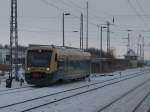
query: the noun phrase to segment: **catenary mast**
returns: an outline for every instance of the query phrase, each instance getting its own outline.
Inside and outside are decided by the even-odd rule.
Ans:
[[[11,0],[11,10],[10,25],[10,76],[8,77],[12,78],[12,68],[14,62],[15,65],[15,78],[18,79],[18,29],[17,14],[17,0]]]

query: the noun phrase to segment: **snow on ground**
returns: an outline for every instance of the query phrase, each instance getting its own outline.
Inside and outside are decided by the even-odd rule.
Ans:
[[[86,93],[77,97],[73,97],[73,98],[62,101],[59,102],[51,105],[45,106],[41,108],[33,110],[33,112],[96,112],[101,108],[106,105],[110,102],[112,101],[123,94],[124,93],[130,90],[136,86],[140,84],[148,79],[150,79],[150,74],[146,74],[146,75],[138,77],[121,82],[107,87],[105,88],[98,89],[97,91],[89,92],[91,93]],[[128,108],[133,106],[138,102],[132,100],[132,98],[130,95],[130,102],[126,101],[120,103],[118,103],[122,106],[114,109],[112,107],[105,111],[106,112],[131,112],[131,108]],[[150,86],[150,83],[149,83],[142,88],[144,94],[145,92],[150,91],[150,88],[147,86]],[[141,90],[140,88],[139,90],[132,94],[135,94],[131,96],[137,95],[136,96],[139,97],[142,93],[140,93],[138,96],[137,93],[141,92]],[[125,108],[120,108],[123,107]]]
[[[150,78],[150,74],[146,74],[148,75],[142,75],[139,77],[125,81],[122,82],[118,84],[115,84],[111,86],[104,88],[98,90],[93,92],[87,93],[86,94],[63,101],[56,103],[52,105],[45,106],[39,109],[36,109],[35,112],[41,111],[42,109],[42,112],[95,112],[103,106],[111,101],[120,95],[129,90],[133,88],[137,85]],[[105,75],[109,75],[104,77],[99,75],[102,75],[100,74],[92,74],[91,78],[91,82],[85,81],[80,81],[71,83],[67,83],[60,85],[59,84],[53,85],[49,87],[37,88],[33,87],[26,88],[30,90],[25,90],[21,89],[20,92],[14,91],[10,93],[6,93],[8,92],[2,94],[1,91],[9,89],[5,88],[5,83],[3,82],[1,83],[0,88],[0,106],[2,106],[18,102],[23,101],[27,99],[30,99],[45,95],[54,93],[68,89],[81,86],[92,83],[106,80],[111,79],[116,77],[120,77],[120,71],[118,71],[116,72],[107,74]],[[140,99],[141,99],[143,94],[147,94],[145,93],[150,90],[147,88],[150,84],[147,85],[145,85],[144,90],[142,87],[141,91],[143,92],[139,92],[140,90],[137,92],[133,93],[133,97],[135,93],[135,98],[133,99],[136,99],[136,96],[140,96],[139,100]],[[140,68],[136,69],[130,69],[123,71],[122,70],[122,75],[126,75],[138,72],[142,70],[144,70]],[[14,81],[13,83],[13,87],[12,88],[20,87],[20,85],[19,83]],[[127,112],[130,110],[123,111],[124,109],[119,112]],[[3,80],[6,79],[1,77],[2,81]],[[123,106],[125,103],[126,102],[123,102]],[[110,75],[115,75],[113,76],[108,76]],[[133,100],[133,105],[135,105]],[[26,86],[27,86],[27,84],[23,85]],[[149,68],[145,68],[143,69],[147,69]],[[121,101],[120,105],[122,103]]]
[[[100,80],[102,80],[109,79],[110,77],[109,76],[112,76],[111,78],[113,78],[117,76],[115,75],[120,75],[120,72],[122,72],[122,76],[123,75],[134,73],[141,70],[141,68],[138,68],[134,69],[128,69],[123,71],[118,71],[110,73],[98,74],[91,74],[91,77],[99,77],[100,76]],[[0,76],[0,90],[4,90],[5,88],[5,90],[9,88],[6,88],[6,83],[5,82],[7,78],[8,80],[8,75],[9,77],[8,73],[4,76]],[[21,87],[19,82],[17,82],[13,80],[12,87],[12,88],[16,88]],[[23,87],[28,85],[26,83],[26,81],[23,86]],[[23,71],[19,71],[23,74],[25,74],[21,72]],[[103,74],[104,77],[101,77]],[[105,77],[106,76],[107,76],[109,77]]]
[[[146,99],[139,107],[136,112],[150,112],[150,94]]]
[[[1,90],[8,90],[8,88],[6,88],[6,79],[8,79],[9,78],[9,73],[7,71],[4,76],[0,76],[0,92]],[[12,88],[9,89],[12,89],[12,88],[20,88],[21,87],[29,86],[29,85],[27,85],[26,81],[22,86],[20,86],[20,82],[17,82],[14,79],[12,83]],[[25,71],[21,68],[19,69],[18,74],[19,74],[19,78],[22,78],[24,74]],[[12,75],[15,76],[14,74]],[[13,73],[15,73],[13,72]]]

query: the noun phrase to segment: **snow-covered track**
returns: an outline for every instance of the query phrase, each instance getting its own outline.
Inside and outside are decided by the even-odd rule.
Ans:
[[[35,87],[33,86],[25,86],[21,87],[13,88],[2,90],[0,90],[0,93],[5,91],[18,90],[24,88]]]
[[[33,90],[38,88],[32,88],[35,86],[26,86],[24,87],[14,88],[5,90],[1,90],[0,93],[0,95],[12,94],[20,92],[28,91]]]
[[[145,84],[150,82],[150,79],[147,80],[142,83],[138,85],[132,89],[123,94],[114,100],[110,102],[106,105],[102,107],[102,108],[97,111],[97,112],[101,112],[108,108],[117,102],[130,94],[139,88],[140,88],[145,85]],[[138,106],[142,104],[142,103],[150,94],[149,92],[147,95],[146,93],[146,95],[142,100],[133,110],[133,112],[135,112],[137,110]]]
[[[140,76],[145,73],[141,72],[141,73],[137,73],[131,74],[117,78],[112,79],[108,80],[102,82],[102,81],[98,83],[99,82],[91,84],[90,84],[75,88],[66,90],[64,91],[59,92],[43,96],[32,99],[27,100],[20,102],[4,106],[1,106],[0,108],[0,112],[1,110],[4,111],[9,111],[14,112],[12,111],[24,112],[36,109],[37,108],[38,108],[57,102],[76,96],[93,91],[94,91],[98,89],[103,88],[117,83],[136,77]],[[17,110],[14,108],[19,107],[21,107]],[[119,79],[121,80],[118,80]]]
[[[150,96],[150,92],[148,92],[144,97],[136,106],[133,110],[132,112],[137,112],[138,109],[146,99]],[[148,112],[149,112],[149,111],[148,110]]]

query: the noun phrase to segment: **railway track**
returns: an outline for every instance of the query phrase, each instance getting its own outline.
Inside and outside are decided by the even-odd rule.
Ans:
[[[117,102],[130,94],[139,88],[145,85],[145,84],[150,82],[150,79],[147,80],[142,83],[138,85],[132,89],[123,94],[114,100],[110,102],[106,105],[102,107],[102,108],[97,111],[98,112],[102,112]],[[146,99],[150,94],[150,92],[148,92],[145,96],[136,106],[133,110],[132,112],[136,112],[139,107]]]
[[[34,90],[35,88],[32,88],[32,87],[35,87],[35,86],[24,86],[25,87],[11,88],[12,89],[2,90],[0,91],[0,95],[4,95],[4,94],[13,94],[13,93],[24,92],[24,91],[28,91],[28,90]],[[114,80],[120,78],[120,77],[112,78],[112,79],[104,80],[104,81],[96,82],[96,83],[90,84],[90,85],[95,85],[95,84],[104,83],[104,82],[111,81],[111,80]],[[124,77],[140,73],[142,72],[136,72],[136,73],[132,73],[132,74],[124,75],[124,76],[122,76],[122,79]],[[89,84],[84,86],[81,86],[81,89],[83,87],[89,86]],[[78,88],[75,88],[75,89],[78,89]],[[31,87],[31,88],[30,88]],[[80,88],[80,87],[79,87]]]
[[[146,99],[150,96],[150,92],[148,92],[144,97],[136,106],[133,110],[132,112],[137,112],[138,109]],[[150,112],[149,110],[148,112]]]
[[[31,99],[20,102],[15,103],[3,106],[0,107],[0,111],[9,111],[13,112],[14,111],[16,112],[16,105],[18,107],[21,107],[17,111],[22,112],[30,111],[31,110],[42,107],[43,106],[44,106],[55,103],[56,102],[57,102],[76,96],[93,91],[98,90],[96,89],[104,88],[104,87],[112,85],[126,80],[141,76],[141,75],[145,73],[146,72],[140,72],[142,73],[137,73],[131,74],[116,78],[108,80],[86,85],[79,87],[55,93],[54,93],[47,95]],[[36,103],[34,102],[40,102],[40,104]],[[118,80],[119,79],[121,80]]]
[[[12,88],[4,90],[0,90],[0,95],[7,94],[11,93],[9,94],[13,93],[22,92],[29,90],[33,90],[34,89],[29,87],[36,87],[34,86],[23,86],[25,87]],[[112,80],[117,79],[119,78],[117,77],[118,78],[114,78],[102,81],[101,83]],[[130,75],[139,73],[141,72],[137,72],[137,73],[128,74]],[[121,76],[121,77],[125,77],[129,75],[124,75],[125,76]],[[96,84],[97,84],[97,83],[93,83]],[[99,83],[101,82],[97,82]],[[27,89],[26,90],[26,88],[27,88]]]
[[[3,95],[16,93],[28,91],[38,89],[36,88],[29,88],[33,86],[28,86],[30,87],[18,88],[10,90],[6,90],[0,91],[0,96]]]

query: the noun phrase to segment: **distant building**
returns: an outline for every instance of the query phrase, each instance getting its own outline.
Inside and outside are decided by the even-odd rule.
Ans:
[[[1,47],[0,50],[0,64],[7,64],[8,66],[10,59],[10,51],[8,47],[4,48],[6,47]],[[25,62],[25,54],[26,48],[24,47],[19,47],[18,50],[18,64],[24,64]],[[15,49],[13,47],[13,57],[12,55],[13,59],[13,63],[15,63],[16,62],[15,57],[15,51],[14,53]]]
[[[136,53],[135,54],[135,50],[134,52],[131,48],[130,51],[129,49],[125,55],[125,59],[128,60],[129,64],[129,66],[133,67],[137,67],[138,63],[138,57]]]
[[[8,64],[9,63],[7,59],[7,57],[9,54],[9,49],[7,48],[2,48],[1,46],[0,51],[0,64]]]

